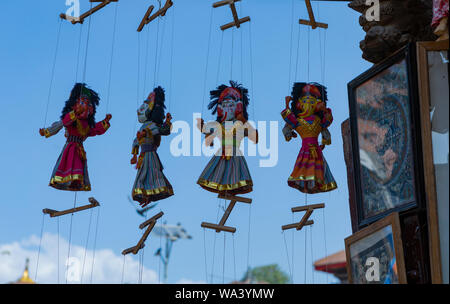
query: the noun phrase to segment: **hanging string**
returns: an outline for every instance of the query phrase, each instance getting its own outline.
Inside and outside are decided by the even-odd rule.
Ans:
[[[309,83],[310,77],[310,28],[308,25],[307,36],[307,41],[308,39],[307,47],[307,60],[308,58],[307,67],[307,80]]]
[[[324,238],[325,256],[326,257],[328,256],[327,251],[327,244],[326,231],[325,214],[325,208],[322,208],[323,216],[323,222]],[[326,273],[328,274],[328,263],[326,263],[325,268]],[[327,284],[329,283],[328,280],[329,274],[328,276],[327,274],[326,279]]]
[[[219,81],[220,69],[221,65],[221,61],[223,45],[224,33],[223,31],[222,31],[220,47],[219,55],[218,66],[216,82],[217,84]]]
[[[312,234],[313,225],[310,225],[310,229],[309,227],[310,233],[310,239],[311,255],[311,267],[312,280],[312,284],[314,284],[314,273],[313,264],[314,260],[313,249],[313,232]]]
[[[161,284],[161,265],[162,249],[162,233],[160,233],[160,256],[158,266],[158,270],[159,284]],[[162,212],[161,208],[160,207],[160,212]]]
[[[250,265],[250,252],[251,228],[251,215],[252,205],[250,204],[249,210],[248,231],[247,251],[247,269],[249,269]]]
[[[307,234],[306,230],[308,229],[304,229],[305,241],[304,246],[305,250],[304,257],[304,284],[306,284],[307,276]]]
[[[87,236],[86,243],[84,250],[84,255],[82,268],[80,284],[82,284],[83,280],[85,264],[87,251],[88,244],[90,236],[91,225],[92,219],[93,210],[91,207],[90,214],[88,228],[88,232]]]
[[[232,81],[233,77],[233,61],[234,57],[233,59],[234,53],[234,28],[233,26],[231,33],[231,65],[230,78]]]
[[[223,266],[222,279],[223,277],[222,281],[222,284],[224,284],[225,278],[225,262],[226,246],[226,235],[224,231],[224,244],[223,249],[224,247],[223,254]]]
[[[295,268],[294,264],[295,248],[295,232],[296,231],[292,230],[292,256],[291,254],[292,262],[292,282],[294,282],[294,278]],[[294,214],[292,211],[292,222],[294,222]]]
[[[175,16],[175,7],[173,7],[172,12],[172,24],[171,43],[171,47],[170,66],[170,74],[169,89],[170,87],[168,102],[168,112],[170,113],[171,108],[171,104],[173,87],[173,67],[174,47],[174,40]]]
[[[82,40],[82,34],[83,24],[80,24],[80,28],[79,35],[78,43],[77,60],[75,78],[75,82],[78,82],[78,75],[80,59],[81,48]]]
[[[213,12],[213,8],[211,5],[210,20],[209,31],[208,38],[207,53],[206,58],[206,62],[204,75],[203,90],[203,95],[201,111],[201,118],[203,117],[205,100],[206,98],[206,90],[207,78],[209,63],[210,52],[211,38],[212,28]]]
[[[124,282],[124,277],[125,267],[126,259],[126,255],[123,255],[123,262],[122,271],[121,280],[121,284],[125,283]]]
[[[288,248],[286,238],[284,231],[282,231],[282,233],[284,240],[286,256],[287,258],[288,268],[290,276],[291,284],[293,284],[293,276],[290,263],[290,260]]]
[[[157,27],[157,35],[156,39],[155,54],[155,58],[154,75],[154,86],[156,85],[156,81],[157,63],[158,58],[159,40],[160,22],[161,18],[158,18]]]
[[[211,276],[211,285],[213,282],[214,267],[215,257],[216,239],[217,236],[215,232],[214,236],[213,253],[212,261]],[[220,208],[221,207],[221,203],[219,200],[219,203],[216,218],[216,222],[218,221]]]
[[[68,266],[69,266],[68,262],[70,258],[71,244],[72,233],[73,217],[74,213],[72,211],[71,216],[70,224],[69,235],[69,241],[68,254],[66,264],[66,278],[65,282],[67,285],[67,278]],[[76,204],[77,195],[77,191],[75,191],[74,200],[74,204],[73,208],[75,208]]]
[[[256,121],[257,121],[256,117],[255,108],[254,103],[255,105],[254,94],[254,90],[253,63],[253,49],[252,28],[252,24],[253,23],[249,22],[249,27],[250,45],[250,62],[251,80],[251,89],[252,93],[251,94],[253,102],[251,103],[252,105],[253,116],[255,120]]]
[[[107,96],[106,113],[108,113],[110,97],[111,81],[112,76],[113,56],[114,58],[115,40],[116,32],[117,16],[119,3],[118,1],[115,7],[114,19],[113,34],[112,40],[111,53],[109,69],[109,74],[108,83]]]
[[[147,86],[147,82],[148,66],[149,49],[150,33],[149,26],[146,27],[147,35],[145,60],[144,67],[145,65],[144,74],[143,92],[142,95],[144,99],[146,96]]]
[[[35,279],[36,282],[37,280],[38,271],[39,265],[40,253],[41,249],[42,239],[44,226],[45,214],[43,214],[42,219],[41,227],[40,238],[38,252],[36,268]]]
[[[94,265],[95,259],[96,250],[97,240],[98,231],[100,212],[100,207],[98,207],[97,210],[97,215],[95,232],[94,241],[93,252],[93,256],[91,268],[90,280],[90,284],[92,284],[93,276]]]
[[[60,232],[59,217],[57,217],[57,234],[58,238],[57,243],[57,262],[58,268],[57,266],[58,275],[57,273],[58,285],[60,282]]]
[[[241,29],[240,34],[240,53],[241,61],[240,59],[241,82],[244,83],[244,79],[243,64],[243,32]],[[239,7],[240,12],[238,13],[242,16],[243,15],[242,10],[242,5],[243,7],[242,1]]]
[[[298,33],[297,38],[298,36],[297,43],[296,62],[295,73],[295,77],[294,81],[297,81],[298,69],[299,62],[300,58],[300,46],[301,30],[301,26],[299,23],[298,28]]]
[[[57,34],[56,44],[54,57],[52,66],[50,83],[48,93],[44,122],[43,127],[47,126],[46,125],[48,113],[49,103],[50,103],[51,95],[53,84],[54,77],[56,64],[58,51],[59,49],[60,35],[61,33],[62,19],[60,19]]]
[[[162,31],[161,40],[159,48],[158,57],[156,74],[154,80],[154,86],[156,86],[159,76],[160,67],[163,56],[163,49],[165,33],[166,26],[166,22],[164,18],[162,18]]]
[[[292,0],[291,3],[291,26],[290,42],[289,55],[289,66],[288,85],[288,90],[290,96],[291,84],[291,79],[292,61],[292,55],[293,37],[294,19],[294,0]]]
[[[88,24],[88,29],[86,45],[85,55],[85,59],[83,73],[83,83],[84,83],[86,79],[87,65],[88,54],[90,34],[91,25],[92,15],[89,19]],[[93,4],[91,1],[90,8],[91,10],[93,5]]]
[[[208,279],[207,264],[207,258],[206,241],[206,230],[207,229],[203,228],[203,238],[204,250],[204,254],[205,270],[205,278],[207,283],[208,283]]]
[[[233,245],[233,253],[234,269],[234,280],[237,281],[236,268],[236,259],[235,242],[235,235],[236,234],[232,233]]]

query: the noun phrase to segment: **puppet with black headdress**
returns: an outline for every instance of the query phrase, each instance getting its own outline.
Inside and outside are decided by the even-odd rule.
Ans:
[[[212,145],[214,138],[218,138],[221,143],[221,147],[212,158],[203,171],[197,182],[203,188],[214,193],[234,195],[248,193],[252,191],[253,183],[246,161],[239,148],[244,137],[249,137],[253,142],[257,143],[258,139],[258,132],[248,122],[248,118],[247,107],[249,103],[248,90],[235,82],[230,81],[230,86],[222,85],[210,92],[211,101],[207,108],[213,110],[213,114],[217,114],[217,120],[204,124],[203,120],[199,120],[198,126],[206,137],[205,142],[206,145]]]
[[[138,201],[142,207],[146,207],[149,203],[167,198],[173,195],[173,190],[170,183],[163,173],[163,167],[159,158],[157,151],[161,141],[161,136],[165,136],[170,135],[171,127],[171,116],[169,112],[165,117],[165,94],[163,88],[157,86],[149,95],[137,111],[138,120],[142,125],[133,142],[132,149],[133,156],[131,160],[131,164],[135,164],[138,170],[132,191],[133,200]]]
[[[50,181],[49,186],[53,187],[60,190],[77,191],[90,191],[91,187],[88,174],[86,155],[83,145],[86,138],[104,134],[110,126],[109,122],[112,116],[109,113],[104,120],[96,123],[95,120],[96,107],[99,103],[99,97],[96,92],[86,87],[85,83],[77,83],[73,88],[69,98],[66,102],[62,111],[61,120],[52,124],[49,128],[40,129],[39,131],[42,136],[49,137],[55,135],[64,127],[67,140],[62,152],[59,157],[54,168]]]
[[[327,92],[325,87],[317,83],[295,83],[293,87],[292,96],[285,97],[285,103],[286,107],[281,114],[286,123],[283,131],[286,141],[290,141],[292,137],[297,137],[296,132],[302,137],[302,146],[297,158],[294,169],[291,174],[288,180],[288,185],[305,193],[314,193],[331,191],[337,188],[336,183],[332,175],[329,167],[322,153],[326,145],[331,145],[331,136],[328,129],[333,120],[331,109],[327,108]],[[322,143],[319,147],[318,136],[322,134]]]

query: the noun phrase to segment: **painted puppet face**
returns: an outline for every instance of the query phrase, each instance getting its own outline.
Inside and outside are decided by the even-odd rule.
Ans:
[[[320,110],[323,110],[325,106],[322,100],[310,95],[306,95],[298,99],[297,103],[296,104],[296,108],[301,111],[300,115],[304,116],[307,115],[311,115],[316,112]]]
[[[217,111],[218,115],[221,119],[221,121],[231,121],[235,119],[239,114],[243,112],[243,104],[241,95],[239,91],[233,88],[226,88],[222,93],[220,97]]]
[[[89,101],[87,97],[86,97],[83,96],[78,99],[76,105],[75,103],[74,109],[77,113],[81,113],[77,116],[81,119],[86,119],[93,114],[93,107]]]
[[[155,94],[153,91],[148,97],[146,101],[141,105],[137,111],[138,119],[139,122],[142,123],[146,122],[148,119],[146,115],[147,111],[150,110],[150,111],[153,109],[155,100]]]

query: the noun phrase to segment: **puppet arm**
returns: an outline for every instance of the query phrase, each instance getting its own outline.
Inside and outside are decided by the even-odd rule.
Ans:
[[[112,117],[111,114],[107,114],[104,120],[101,121],[96,123],[94,128],[90,129],[88,136],[92,136],[101,135],[105,133],[110,127],[110,125],[109,121]]]
[[[282,132],[284,136],[286,141],[289,142],[292,138],[296,138],[298,136],[292,128],[290,124],[286,123],[282,130]]]
[[[159,134],[165,136],[170,135],[172,127],[171,121],[172,117],[170,113],[167,113],[165,122],[159,127]]]
[[[132,152],[131,152],[133,156],[131,160],[130,161],[131,164],[136,164],[137,162],[137,156],[139,153],[139,145],[138,138],[136,137],[133,142],[132,147]]]
[[[244,136],[248,137],[248,138],[256,144],[258,143],[259,139],[258,133],[257,129],[253,128],[253,126],[247,121],[244,125]]]
[[[64,126],[62,120],[55,122],[49,127],[47,128],[40,129],[39,132],[41,136],[45,136],[47,138],[57,134]]]

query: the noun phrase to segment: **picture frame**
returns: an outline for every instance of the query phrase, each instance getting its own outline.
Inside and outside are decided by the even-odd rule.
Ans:
[[[400,212],[416,208],[424,209],[423,188],[423,176],[420,123],[415,45],[411,43],[357,77],[348,84],[351,140],[355,189],[355,205],[356,219],[358,230],[394,212]]]
[[[448,283],[448,241],[449,237],[448,218],[448,188],[442,191],[442,188],[448,187],[448,153],[447,156],[447,163],[434,159],[433,142],[433,133],[447,133],[448,138],[448,90],[441,90],[436,95],[436,88],[441,87],[439,82],[443,82],[448,84],[448,62],[445,70],[445,64],[440,64],[440,68],[436,66],[441,59],[439,55],[442,52],[446,52],[448,61],[449,40],[443,41],[417,42],[416,48],[417,54],[417,67],[418,73],[420,114],[423,158],[425,194],[427,214],[427,223],[428,231],[431,280],[434,284]],[[440,125],[433,127],[432,118],[435,123],[438,120],[446,122],[446,126],[439,122]],[[442,117],[436,119],[436,109]],[[431,99],[436,99],[441,100],[440,105],[435,106],[439,101]],[[440,192],[446,192],[447,199]],[[446,171],[447,176],[446,181],[444,176]],[[443,240],[442,249],[441,246],[441,240]]]
[[[400,220],[398,212],[394,212],[382,219],[351,235],[345,239],[345,246],[347,265],[348,280],[350,284],[406,284],[407,282],[402,241],[401,236]]]

